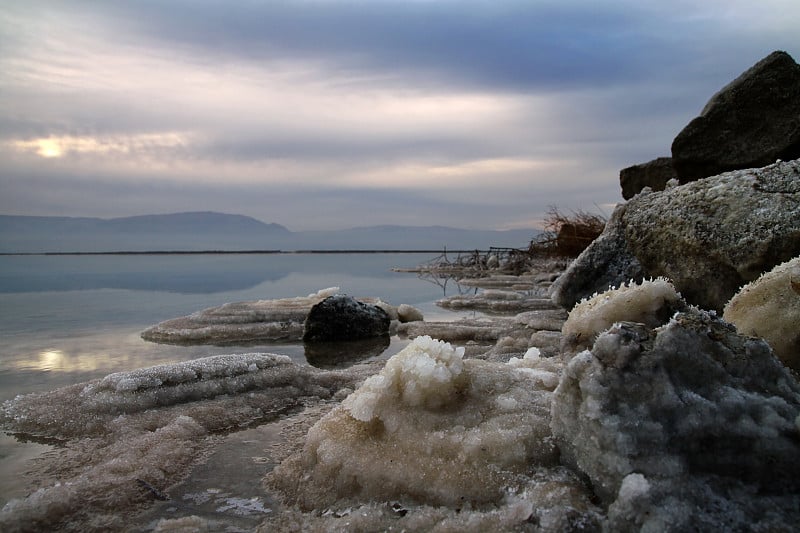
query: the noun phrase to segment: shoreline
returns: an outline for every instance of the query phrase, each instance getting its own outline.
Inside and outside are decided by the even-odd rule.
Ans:
[[[0,256],[88,256],[111,255],[270,255],[313,254],[435,254],[443,253],[441,249],[432,250],[420,249],[370,249],[366,250],[354,249],[320,250],[309,250],[189,250],[185,251],[177,250],[128,251],[60,252],[0,252]],[[486,253],[490,250],[472,249],[466,250],[448,250],[449,253],[472,253],[476,252]]]

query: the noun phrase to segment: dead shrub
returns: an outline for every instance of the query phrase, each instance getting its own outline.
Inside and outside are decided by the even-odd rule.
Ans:
[[[535,239],[530,242],[529,251],[533,256],[539,254],[563,257],[576,257],[595,239],[601,234],[605,226],[606,219],[602,216],[581,211],[573,212],[569,215],[563,214],[556,207],[551,206],[545,218],[545,227],[543,232]]]

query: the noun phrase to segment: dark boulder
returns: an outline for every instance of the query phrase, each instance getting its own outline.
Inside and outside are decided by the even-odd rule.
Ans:
[[[677,174],[674,169],[672,163],[672,159],[668,157],[661,157],[649,162],[635,165],[620,170],[620,182],[623,198],[627,200],[633,197],[646,187],[650,187],[654,191],[659,191],[664,190],[669,179],[677,179]]]
[[[800,157],[800,67],[787,52],[776,51],[761,60],[711,98],[698,117],[692,120],[675,138],[672,145],[673,165],[682,183],[733,170],[760,167],[773,163],[778,159],[789,160]]]
[[[361,302],[347,295],[338,294],[327,298],[312,307],[304,324],[304,341],[336,341],[362,339],[389,335],[390,319],[387,313],[379,307]]]

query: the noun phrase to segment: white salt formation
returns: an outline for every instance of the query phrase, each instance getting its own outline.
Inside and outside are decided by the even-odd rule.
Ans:
[[[671,283],[663,278],[639,283],[622,284],[619,289],[607,291],[582,301],[573,308],[562,330],[565,348],[572,353],[591,346],[599,334],[617,322],[628,321],[642,323],[650,327],[655,327],[666,322],[679,308],[686,306]]]
[[[552,309],[558,308],[548,296],[530,296],[517,291],[491,289],[487,289],[477,294],[471,295],[454,295],[437,301],[436,305],[448,309],[472,309],[496,312],[513,313],[529,310]]]
[[[398,316],[398,320],[402,323],[420,321],[424,320],[423,313],[418,309],[410,305],[406,304],[402,304],[397,307],[396,312]]]
[[[145,340],[159,343],[194,344],[229,343],[256,340],[300,340],[303,335],[303,324],[311,308],[326,298],[339,293],[339,287],[330,287],[304,297],[229,303],[199,311],[186,316],[168,320],[146,329],[141,335]]]
[[[199,311],[187,316],[167,320],[151,327],[142,332],[141,337],[152,342],[178,344],[230,344],[257,341],[299,341],[303,337],[305,321],[312,307],[329,297],[340,293],[339,287],[330,287],[304,297],[229,303]],[[380,307],[394,320],[400,319],[396,308],[387,303],[374,298],[362,298],[362,302],[371,303]],[[405,317],[415,316],[413,310],[422,316],[415,308],[408,306],[404,309]]]
[[[776,359],[765,342],[737,334],[734,327],[708,312],[688,307],[660,326],[630,322],[616,323],[600,335],[590,349],[575,356],[566,367],[552,402],[552,430],[558,441],[562,461],[588,476],[594,491],[608,507],[607,527],[611,531],[745,531],[757,526],[760,531],[790,531],[800,522],[800,437],[796,423],[800,407],[800,386],[787,369]],[[604,305],[594,305],[570,318],[576,331],[591,332],[606,320]],[[598,302],[620,301],[635,288],[628,287],[600,296]],[[650,296],[670,308],[673,292],[663,288]],[[652,307],[645,306],[641,318],[651,317]]]
[[[41,487],[26,498],[10,501],[0,512],[0,531],[49,531],[124,530],[127,518],[153,500],[153,494],[142,488],[143,484],[164,492],[187,472],[191,465],[214,441],[208,438],[212,434],[272,420],[310,401],[332,398],[339,390],[350,388],[375,371],[374,367],[359,364],[345,372],[323,372],[308,366],[293,365],[285,356],[261,354],[213,357],[112,375],[84,384],[73,385],[49,392],[20,396],[3,404],[0,416],[4,429],[20,434],[61,440],[57,455],[47,468]]]
[[[283,493],[288,501],[306,511],[333,506],[340,508],[398,499],[411,506],[446,506],[450,511],[437,511],[443,518],[455,518],[454,510],[481,509],[475,520],[516,498],[527,501],[524,512],[506,518],[518,525],[560,508],[552,523],[566,523],[568,514],[580,515],[590,522],[595,513],[577,482],[558,468],[558,453],[551,438],[548,421],[551,392],[558,380],[558,362],[540,358],[533,351],[524,359],[505,364],[462,359],[463,350],[429,337],[420,337],[388,361],[380,373],[366,380],[362,386],[309,430],[303,450],[281,463],[269,477],[269,483]],[[539,502],[527,500],[526,491],[549,495]],[[421,520],[430,511],[429,507],[416,517]],[[466,514],[454,524],[467,524]]]
[[[731,299],[725,307],[723,318],[734,324],[741,333],[764,338],[770,345],[778,357],[789,367],[800,372],[800,256],[780,265],[744,287]]]

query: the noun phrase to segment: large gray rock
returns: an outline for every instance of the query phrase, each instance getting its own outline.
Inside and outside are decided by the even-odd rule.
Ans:
[[[699,116],[692,120],[675,138],[672,145],[673,165],[682,183],[732,170],[764,166],[779,158],[786,160],[800,157],[800,67],[787,52],[776,51],[760,61],[712,97]]]
[[[790,531],[800,522],[800,417],[800,385],[774,356],[764,341],[737,334],[735,328],[710,313],[690,307],[655,329],[633,322],[617,323],[598,337],[590,351],[582,351],[568,363],[553,397],[551,427],[561,452],[562,461],[587,476],[596,495],[608,508],[608,531],[749,531],[757,523],[761,531]]]
[[[625,168],[620,171],[620,182],[623,198],[627,200],[633,197],[646,187],[650,187],[653,191],[660,191],[664,189],[669,180],[679,178],[673,167],[671,157],[661,157],[649,162],[635,165]]]
[[[305,322],[303,337],[304,341],[337,341],[354,340],[389,335],[390,319],[387,313],[379,307],[361,302],[347,295],[338,294],[329,297],[312,307]]]
[[[581,299],[628,281],[660,276],[670,279],[688,302],[709,309],[720,311],[741,286],[777,265],[800,254],[800,160],[777,163],[763,168],[737,171],[688,183],[659,192],[638,195],[616,210],[602,235],[583,252],[554,284],[553,301],[569,309]]]

